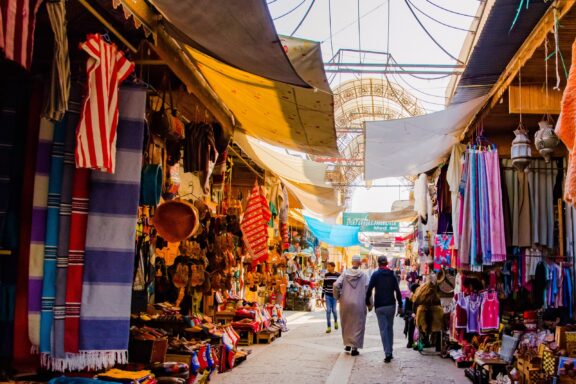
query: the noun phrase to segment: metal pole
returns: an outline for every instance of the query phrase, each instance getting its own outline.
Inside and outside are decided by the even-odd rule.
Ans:
[[[346,68],[344,69],[341,68],[337,69],[325,69],[325,73],[341,73],[364,74],[383,74],[412,75],[460,75],[464,72],[460,71],[431,71],[409,70],[385,70],[387,69],[379,70],[361,70]]]
[[[324,63],[324,67],[340,67],[344,66],[363,67],[392,67],[396,68],[400,67],[413,68],[445,68],[454,69],[465,68],[465,66],[458,64],[454,65],[450,64],[416,64],[382,63],[345,63],[333,62]]]

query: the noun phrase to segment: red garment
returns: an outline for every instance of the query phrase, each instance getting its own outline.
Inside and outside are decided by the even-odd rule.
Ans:
[[[267,242],[268,240],[268,223],[271,217],[271,214],[268,203],[259,186],[255,185],[249,197],[248,204],[242,220],[241,227],[243,234],[244,240],[252,256],[252,265],[254,266],[260,262],[267,260],[269,255]]]
[[[90,170],[78,169],[75,171],[72,192],[72,212],[70,222],[70,234],[68,267],[67,274],[65,328],[65,351],[71,353],[78,353],[79,349],[80,310],[81,308],[84,259],[89,203],[89,192]]]
[[[115,173],[116,143],[116,131],[118,123],[118,93],[119,85],[134,71],[134,64],[124,57],[124,53],[118,49],[116,45],[106,42],[101,35],[93,34],[87,36],[87,41],[79,46],[89,54],[87,62],[88,88],[88,94],[84,102],[81,117],[77,130],[76,163],[77,168],[91,168],[111,173]]]
[[[26,69],[30,68],[32,62],[34,42],[34,37],[36,17],[37,11],[44,0],[2,0],[0,3],[0,49],[2,49],[7,59],[14,61]]]
[[[496,291],[482,292],[482,301],[480,319],[480,327],[482,331],[491,330],[495,330],[499,329],[499,302],[498,297]]]

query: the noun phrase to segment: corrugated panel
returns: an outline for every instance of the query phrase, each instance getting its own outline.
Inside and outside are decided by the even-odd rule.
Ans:
[[[488,93],[515,54],[540,20],[552,2],[542,0],[530,1],[528,10],[524,6],[512,31],[510,29],[517,12],[520,0],[497,0],[491,10],[487,21],[475,46],[450,104],[456,104],[465,102]]]

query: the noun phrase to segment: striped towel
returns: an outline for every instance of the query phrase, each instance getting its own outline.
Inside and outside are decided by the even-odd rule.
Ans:
[[[76,169],[74,176],[72,195],[72,210],[70,230],[69,254],[66,287],[65,330],[65,351],[69,353],[79,353],[79,341],[80,307],[81,303],[85,248],[87,224],[88,217],[90,170],[86,169]]]
[[[118,363],[127,362],[131,298],[135,251],[135,236],[140,187],[146,100],[146,90],[139,87],[122,87],[119,94],[119,115],[116,168],[115,174],[96,172],[92,173],[86,247],[80,330],[80,349],[89,368],[106,368]]]
[[[64,124],[60,123],[55,125],[54,134],[54,140],[52,145],[50,178],[49,183],[45,243],[44,266],[44,272],[42,288],[42,302],[40,328],[40,351],[44,357],[43,361],[51,351],[51,337],[53,322],[53,307],[55,298],[56,268],[56,259],[59,230],[60,197],[62,184],[62,175],[64,163],[64,145],[66,130]]]
[[[40,124],[39,139],[36,164],[36,173],[34,183],[33,208],[31,222],[32,231],[31,236],[30,251],[28,297],[28,329],[30,341],[35,349],[39,348],[40,342],[40,318],[43,274],[44,266],[44,252],[46,228],[46,215],[48,195],[48,189],[50,169],[51,162],[50,157],[54,132],[54,124],[46,119],[42,119]]]
[[[76,128],[79,118],[79,104],[70,104],[78,107],[76,110],[68,112],[64,120],[66,125],[66,137],[64,153],[64,164],[62,182],[60,205],[60,216],[58,246],[57,250],[56,293],[54,307],[54,322],[52,340],[52,353],[50,366],[55,370],[62,372],[65,368],[63,365],[65,354],[64,346],[66,287],[67,271],[71,224],[72,204],[72,187],[75,171],[75,160],[74,156]]]

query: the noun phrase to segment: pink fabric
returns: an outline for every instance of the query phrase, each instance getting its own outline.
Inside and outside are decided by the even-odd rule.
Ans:
[[[486,155],[487,170],[490,213],[491,237],[490,241],[492,254],[491,258],[492,262],[500,262],[506,260],[506,252],[505,233],[503,212],[500,170],[498,150],[489,150]]]
[[[496,291],[491,291],[489,292],[482,292],[482,301],[480,319],[480,327],[482,331],[489,330],[499,329],[499,303]]]

